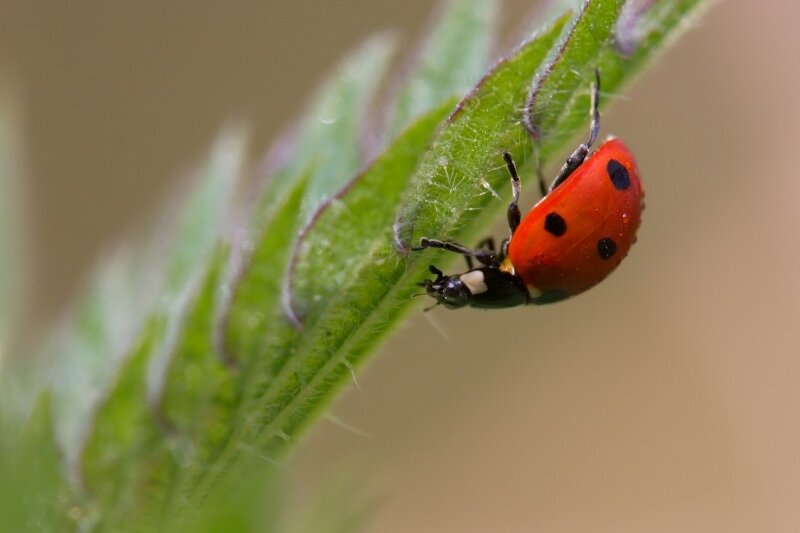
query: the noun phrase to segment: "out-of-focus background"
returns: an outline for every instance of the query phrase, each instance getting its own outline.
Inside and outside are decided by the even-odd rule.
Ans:
[[[722,1],[604,114],[603,131],[623,137],[637,155],[648,195],[639,241],[617,273],[584,296],[551,307],[493,312],[420,312],[394,336],[333,411],[339,423],[322,422],[287,466],[301,500],[325,483],[355,469],[365,492],[379,495],[368,530],[385,532],[426,531],[797,531],[800,526],[800,391],[800,179],[796,159],[800,110],[799,4],[790,0],[766,2]],[[12,81],[21,99],[29,185],[33,297],[25,330],[32,335],[61,312],[100,253],[151,215],[182,172],[200,158],[227,117],[242,117],[252,125],[255,151],[260,151],[297,115],[331,64],[379,28],[400,30],[410,44],[429,14],[429,2],[275,2],[123,4],[94,1],[68,4],[7,1],[0,7],[0,78]],[[511,32],[532,3],[515,0],[504,10],[502,24]]]

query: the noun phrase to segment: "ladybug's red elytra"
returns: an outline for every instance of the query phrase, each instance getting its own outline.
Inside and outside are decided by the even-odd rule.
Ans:
[[[446,307],[502,308],[530,304],[544,304],[559,301],[587,290],[601,281],[617,267],[635,241],[643,207],[643,191],[636,163],[629,149],[617,138],[609,138],[590,156],[589,151],[599,132],[600,119],[597,104],[601,77],[597,71],[592,90],[590,139],[572,153],[548,189],[539,175],[542,197],[523,219],[518,206],[521,187],[513,159],[507,151],[503,154],[512,182],[513,199],[507,211],[511,234],[497,252],[492,238],[484,240],[477,249],[469,249],[455,242],[423,238],[414,251],[437,248],[463,254],[470,270],[461,274],[446,276],[432,264],[429,271],[437,277],[421,283],[427,294]],[[482,265],[474,268],[473,257]]]

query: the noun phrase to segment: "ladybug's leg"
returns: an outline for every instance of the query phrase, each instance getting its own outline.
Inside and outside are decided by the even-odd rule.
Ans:
[[[511,176],[512,184],[512,201],[509,205],[507,211],[507,217],[510,230],[512,235],[520,224],[521,218],[521,213],[518,204],[521,191],[521,186],[519,177],[517,173],[516,167],[512,157],[509,152],[505,151],[503,155],[508,171]]]
[[[492,252],[496,250],[494,238],[490,236],[481,241],[477,245],[477,249],[487,249]],[[468,270],[472,270],[474,267],[473,256],[469,255],[464,255],[465,260],[467,264]]]
[[[497,254],[492,250],[484,249],[472,250],[454,242],[443,241],[435,239],[429,239],[423,237],[420,241],[420,246],[416,247],[412,247],[412,251],[419,251],[428,248],[435,248],[449,251],[461,254],[465,256],[473,257],[483,264],[489,266],[493,266],[497,264]]]
[[[551,184],[549,190],[551,192],[568,178],[583,162],[587,156],[590,148],[595,141],[598,135],[600,126],[600,118],[598,109],[600,85],[600,75],[599,70],[595,69],[595,81],[592,87],[590,109],[591,115],[590,136],[588,142],[579,145],[571,155],[569,156],[556,177]]]
[[[498,256],[498,263],[502,263],[508,255],[508,249],[510,242],[510,238],[505,238],[501,243],[500,248],[500,252]]]
[[[545,176],[544,175],[544,171],[541,164],[541,160],[538,161],[537,168],[537,175],[539,184],[540,194],[542,198],[548,194],[548,188],[546,182]]]
[[[433,265],[429,265],[429,271],[436,276],[436,280],[434,281],[441,281],[444,277],[444,273],[435,266]],[[424,286],[424,283],[419,284]]]
[[[485,248],[489,250],[494,251],[496,250],[495,242],[494,238],[490,236],[486,238],[478,243],[477,248]]]

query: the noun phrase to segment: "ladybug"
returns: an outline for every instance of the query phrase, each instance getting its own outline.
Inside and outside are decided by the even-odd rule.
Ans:
[[[539,181],[542,197],[523,219],[518,204],[521,187],[513,159],[507,151],[503,155],[511,180],[513,195],[507,214],[511,234],[497,252],[492,238],[484,240],[477,249],[469,249],[455,242],[424,238],[413,251],[436,248],[465,255],[469,271],[448,277],[432,264],[429,269],[436,278],[419,283],[438,304],[452,309],[468,306],[479,308],[502,308],[530,304],[544,304],[556,302],[585,291],[600,282],[618,266],[635,241],[643,204],[643,191],[634,157],[623,142],[610,137],[594,153],[588,154],[599,133],[600,119],[597,105],[601,78],[596,70],[591,99],[591,123],[589,140],[575,149],[548,188],[540,174]],[[481,265],[474,268],[473,259]]]

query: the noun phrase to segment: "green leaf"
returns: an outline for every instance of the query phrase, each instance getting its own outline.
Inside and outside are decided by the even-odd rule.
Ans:
[[[412,125],[382,157],[378,158],[366,172],[354,178],[349,185],[322,205],[301,236],[287,282],[287,289],[292,298],[293,314],[299,314],[308,325],[344,288],[356,283],[362,271],[368,270],[377,262],[383,260],[387,249],[391,249],[391,225],[395,214],[387,206],[396,205],[401,201],[409,179],[417,168],[421,156],[432,141],[441,123],[454,108],[457,100],[450,99]]]
[[[392,212],[384,207],[398,201],[409,177],[415,169],[420,156],[431,141],[439,125],[453,105],[451,100],[419,120],[397,139],[393,146],[362,175],[356,177],[350,185],[320,209],[303,235],[285,289],[292,300],[289,304],[302,306],[299,312],[305,322],[304,328],[282,336],[284,343],[276,346],[277,353],[284,354],[284,360],[270,369],[275,377],[268,384],[257,388],[248,412],[258,416],[254,438],[260,440],[262,434],[283,439],[283,428],[273,426],[273,421],[307,384],[305,378],[312,378],[317,364],[323,363],[326,356],[316,352],[334,352],[339,343],[333,338],[321,343],[318,334],[324,334],[322,329],[311,328],[333,298],[350,293],[368,294],[359,285],[374,266],[388,260],[396,267],[401,266],[397,260],[386,255],[387,244],[391,248],[391,226]],[[349,374],[351,362],[342,359],[336,362]],[[287,356],[291,357],[293,364],[286,365]],[[341,329],[336,336],[349,330]]]
[[[75,498],[63,476],[60,453],[56,446],[53,433],[52,406],[52,395],[46,391],[39,395],[26,423],[22,429],[0,414],[0,519],[5,527],[18,531],[45,531],[66,530],[74,525],[69,523],[80,518],[78,509],[70,505]]]
[[[619,94],[622,89],[661,48],[691,26],[690,22],[708,2],[697,0],[670,0],[648,3],[617,1],[613,2],[585,2],[584,15],[557,52],[552,57],[546,73],[534,82],[528,102],[532,126],[541,134],[536,143],[540,158],[550,161],[586,122],[590,102],[590,87],[594,69],[600,69],[602,80],[600,104],[603,108],[613,100],[606,95]]]
[[[180,338],[173,348],[163,388],[157,403],[158,414],[167,431],[173,436],[171,451],[181,465],[210,463],[217,449],[226,442],[230,431],[237,396],[236,383],[238,373],[235,365],[225,361],[223,355],[217,348],[215,336],[217,315],[224,297],[223,283],[230,249],[226,246],[219,246],[205,279],[181,326]]]
[[[586,123],[589,106],[589,87],[600,56],[611,45],[615,25],[623,5],[623,0],[587,3],[574,25],[556,50],[542,74],[534,81],[526,105],[529,115],[525,117],[527,127],[536,133],[542,157],[548,157],[555,148],[561,148],[574,134],[575,129],[579,129],[581,123]]]
[[[599,66],[603,73],[604,85],[618,89],[628,83],[641,71],[643,67],[683,34],[691,28],[693,23],[713,2],[701,0],[661,0],[650,5],[649,9],[638,8],[636,3],[626,4],[617,23],[614,46],[604,49],[600,57]]]
[[[176,223],[173,236],[169,241],[166,265],[165,297],[183,294],[196,278],[205,273],[221,234],[226,228],[232,202],[242,175],[245,158],[246,135],[242,128],[230,128],[221,133],[212,148],[209,157],[194,177],[194,185],[182,208],[180,216]]]
[[[313,173],[308,179],[308,188],[302,210],[304,219],[308,217],[322,201],[342,187],[362,165],[364,153],[361,143],[368,106],[364,103],[372,101],[385,72],[394,49],[394,40],[385,35],[379,35],[368,41],[334,70],[334,74],[318,93],[292,141],[293,146],[284,164],[275,172],[267,199],[269,203],[280,195],[286,185],[294,183],[299,175],[313,167]]]
[[[504,187],[508,179],[501,157],[503,150],[516,151],[518,161],[523,159],[519,150],[529,148],[526,135],[522,129],[520,112],[531,82],[557,42],[569,20],[568,16],[563,16],[548,29],[521,47],[510,57],[502,61],[481,81],[476,90],[461,102],[458,109],[426,155],[416,175],[396,222],[396,245],[405,250],[421,236],[442,236],[450,239],[464,229],[467,223],[482,215],[482,208],[493,202],[499,206],[496,191]],[[419,278],[424,277],[424,272],[417,271]]]
[[[484,0],[453,0],[445,3],[440,15],[416,53],[411,64],[411,72],[398,89],[393,104],[388,108],[391,112],[386,138],[392,139],[413,120],[437,106],[444,100],[454,95],[463,95],[477,82],[490,63],[490,52],[494,22],[496,15],[496,2]]]
[[[100,405],[93,418],[91,431],[82,451],[81,477],[87,497],[84,527],[106,527],[127,522],[127,527],[140,527],[144,523],[146,504],[161,489],[151,481],[157,478],[155,471],[168,468],[160,458],[149,453],[155,447],[163,432],[152,415],[147,390],[147,362],[164,339],[165,321],[157,318],[150,321],[142,334],[137,348],[121,368],[114,386]],[[138,510],[135,516],[130,513]]]
[[[123,350],[123,363],[115,372],[116,385],[107,391],[94,417],[82,417],[85,437],[79,464],[75,466],[83,474],[89,509],[103,509],[100,524],[117,523],[124,515],[138,511],[144,521],[143,510],[154,502],[168,499],[172,479],[180,470],[184,440],[172,438],[167,419],[157,414],[153,406],[153,387],[163,396],[170,389],[163,384],[168,378],[165,373],[175,351],[190,351],[200,337],[211,339],[214,308],[222,267],[227,257],[224,247],[215,246],[226,224],[227,213],[241,175],[245,140],[241,131],[227,130],[216,142],[207,161],[196,175],[197,185],[183,201],[173,227],[171,239],[157,241],[153,247],[154,256],[166,248],[168,252],[156,262],[163,265],[163,279],[153,281],[153,286],[159,288],[158,296],[143,313],[148,317],[145,327],[139,332],[130,352]],[[223,380],[204,376],[207,382],[216,386],[203,391],[202,399],[225,395]],[[123,265],[135,276],[142,263],[152,272],[153,265],[141,260],[139,264],[131,260]],[[173,374],[174,383],[177,387],[186,376]],[[100,314],[93,320],[102,325],[105,315]],[[194,450],[202,449],[206,442],[198,442]],[[215,354],[210,352],[202,354],[211,360]],[[185,402],[184,407],[189,408],[192,402]]]
[[[226,314],[224,337],[228,354],[241,366],[248,367],[256,357],[263,363],[264,358],[280,355],[269,351],[272,338],[264,332],[275,325],[275,320],[281,321],[280,313],[281,295],[284,273],[288,263],[293,242],[298,230],[300,210],[310,172],[306,172],[285,195],[272,205],[267,220],[260,228],[260,235],[249,255],[245,260],[246,266],[234,283],[230,306]]]
[[[273,327],[280,309],[280,275],[288,263],[291,244],[297,231],[298,216],[309,173],[305,173],[273,207],[262,228],[262,237],[246,260],[248,266],[246,274],[235,280],[230,288],[234,294],[222,313],[228,327],[220,339],[215,338],[219,325],[213,322],[218,318],[225,303],[219,290],[221,267],[210,272],[204,289],[191,316],[184,340],[175,352],[161,405],[163,416],[179,436],[181,464],[186,465],[176,483],[181,496],[193,488],[197,480],[209,472],[207,467],[230,441],[232,432],[237,429],[236,418],[242,410],[244,390],[248,383],[261,377],[254,372],[255,360],[264,365],[272,355],[268,350],[271,338],[263,333]],[[223,341],[222,347],[215,344],[217,340]]]
[[[70,320],[65,322],[42,350],[50,364],[57,437],[73,470],[83,441],[92,429],[87,415],[109,389],[121,366],[135,349],[147,324],[156,317],[166,320],[162,345],[153,348],[153,355],[148,360],[148,380],[152,386],[159,386],[170,349],[169,344],[176,338],[182,312],[206,270],[219,236],[226,227],[226,215],[240,178],[246,140],[240,130],[226,130],[213,147],[206,162],[193,176],[194,187],[165,218],[156,237],[144,251],[122,248],[116,251],[98,270],[94,284],[77,306]]]
[[[251,267],[238,282],[228,316],[226,336],[231,353],[240,353],[244,362],[246,381],[237,431],[221,461],[223,466],[216,474],[226,470],[230,462],[247,450],[260,450],[259,440],[264,430],[266,408],[268,414],[280,405],[271,395],[296,386],[297,375],[293,366],[287,366],[295,345],[306,335],[291,324],[280,301],[282,278],[270,274],[282,271],[289,257],[291,241],[286,240],[297,220],[296,209],[299,196],[289,196],[286,203],[277,210],[273,223],[265,229],[262,240],[253,252]],[[344,204],[335,199],[323,204],[311,223],[312,228],[322,225],[336,235],[315,236],[323,254],[332,249],[319,239],[331,238],[338,243],[344,237],[357,244],[362,241],[367,245],[380,236],[385,243],[390,236],[389,230],[392,214],[373,200],[378,196],[390,202],[401,194],[404,184],[434,132],[455,101],[449,101],[420,120],[400,136],[386,156],[377,160],[363,175],[357,176],[345,191],[358,190],[358,195],[346,194],[347,200]],[[330,272],[322,268],[314,278],[323,283]],[[215,480],[216,475],[212,475],[198,492],[202,495]],[[269,270],[260,269],[256,264],[273,265]]]
[[[283,525],[285,510],[289,499],[283,481],[283,477],[276,465],[265,461],[256,454],[245,454],[226,471],[226,475],[205,496],[200,504],[189,504],[178,512],[168,515],[163,526],[159,526],[156,530],[180,532],[184,531],[216,533],[265,531],[285,531]]]

